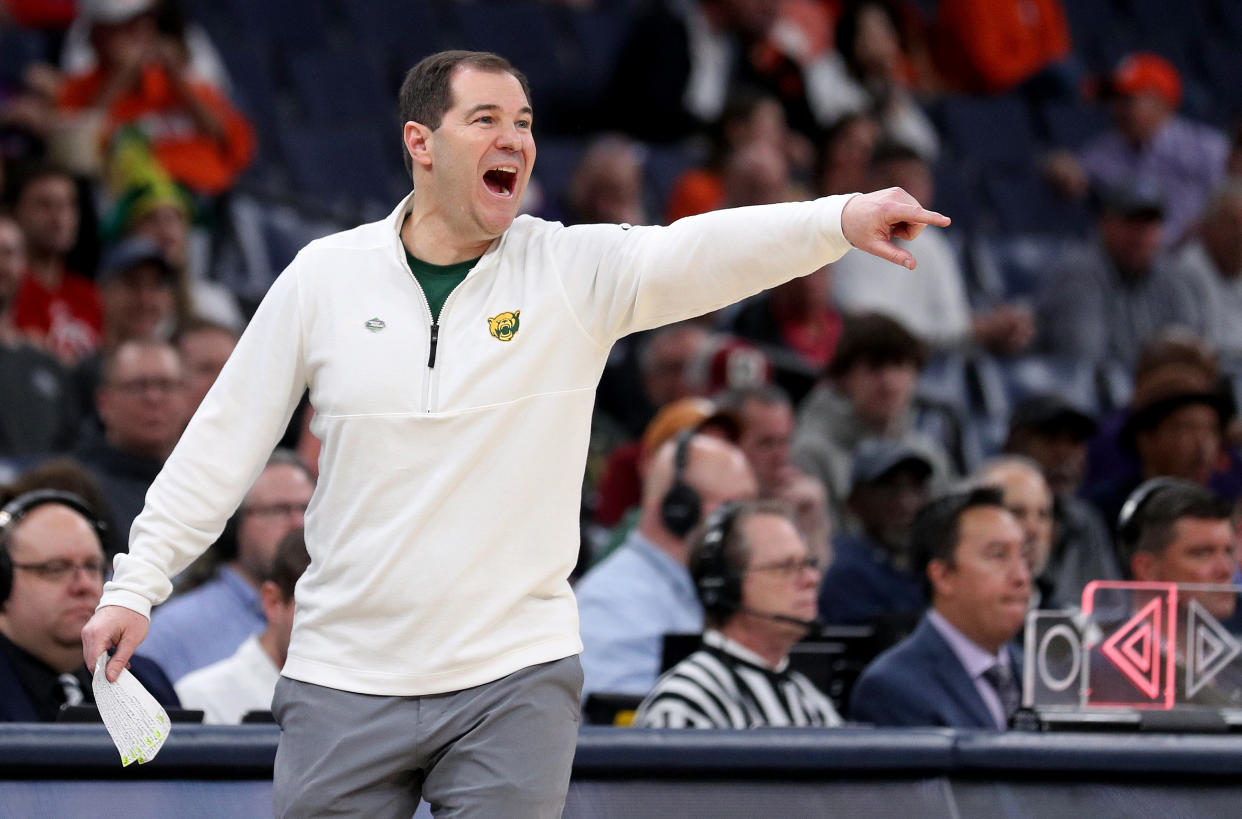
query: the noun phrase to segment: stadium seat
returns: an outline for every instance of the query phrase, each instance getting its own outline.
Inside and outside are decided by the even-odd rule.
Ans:
[[[340,4],[342,12],[358,43],[376,54],[381,65],[393,64],[403,68],[410,68],[421,58],[447,46],[441,25],[437,22],[430,3],[405,0],[365,0],[365,2],[345,2]]]
[[[1009,402],[1012,407],[1035,395],[1053,393],[1089,414],[1096,415],[1100,409],[1100,402],[1096,379],[1096,369],[1093,362],[1082,359],[1059,358],[1033,355],[1001,362],[1006,384]]]
[[[1101,105],[1090,105],[1075,101],[1053,100],[1043,104],[1039,112],[1038,118],[1041,130],[1048,141],[1055,146],[1073,149],[1081,147],[1091,138],[1107,129],[1111,123],[1111,118],[1106,108]]]
[[[1065,234],[1081,236],[1086,234],[1092,224],[1085,203],[1069,200],[1059,195],[1032,164],[989,169],[982,175],[982,189],[995,220],[995,228],[1005,234]]]
[[[380,72],[368,59],[354,55],[344,56],[317,49],[290,56],[288,66],[294,94],[313,127],[328,126],[351,122],[369,125],[379,130],[385,127],[396,128],[397,112],[395,97],[388,94]]]
[[[541,93],[556,96],[555,90],[566,81],[561,60],[563,51],[548,4],[531,0],[479,0],[479,2],[448,4],[453,28],[450,33],[456,47],[497,53],[507,58],[524,72],[530,82],[536,105],[541,105]]]
[[[1052,235],[1047,236],[1027,235],[1012,236],[996,235],[984,235],[973,240],[968,249],[978,278],[993,301],[1005,301],[1030,298],[1038,292],[1051,269],[1056,266],[1061,256],[1074,245],[1072,237]]]
[[[344,126],[284,127],[280,135],[292,181],[302,192],[316,196],[333,207],[366,202],[385,202],[390,205],[402,177],[395,172],[392,163],[398,162],[400,146],[394,135],[391,145],[383,140],[383,136],[371,125],[342,125]]]
[[[274,45],[283,52],[304,49],[322,45],[330,28],[325,0],[218,0],[216,6],[230,32],[244,32],[269,48]]]
[[[954,96],[943,99],[936,109],[944,137],[960,160],[987,167],[1022,165],[1030,162],[1036,151],[1036,142],[1029,112],[1024,102],[1016,96],[1004,96],[987,98]]]

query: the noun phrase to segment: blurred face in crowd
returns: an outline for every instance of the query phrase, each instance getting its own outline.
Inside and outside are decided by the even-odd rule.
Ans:
[[[1024,464],[1008,462],[992,468],[985,473],[983,480],[1002,489],[1004,504],[1017,521],[1023,532],[1024,546],[1030,562],[1032,577],[1038,577],[1046,567],[1051,553],[1054,529],[1053,518],[1053,498],[1050,489],[1041,472]]]
[[[25,244],[21,230],[14,220],[0,215],[0,313],[4,312],[12,302],[18,291],[26,266]]]
[[[1100,236],[1109,257],[1124,276],[1141,277],[1145,275],[1159,252],[1163,233],[1163,224],[1161,220],[1147,217],[1127,217],[1115,214],[1103,214],[1099,220]]]
[[[1242,194],[1224,196],[1216,207],[1205,214],[1200,229],[1200,233],[1205,247],[1221,275],[1230,278],[1235,278],[1242,274]]]
[[[119,449],[142,457],[163,460],[175,445],[184,424],[185,412],[183,374],[179,358],[174,348],[163,344],[148,344],[128,342],[118,348],[111,371],[97,393],[98,410],[103,422],[108,442]]]
[[[256,480],[239,511],[241,515],[238,528],[238,563],[243,571],[257,587],[267,574],[281,539],[292,530],[303,527],[305,511],[313,495],[314,485],[306,470],[288,463],[275,463],[267,466]]]
[[[839,388],[850,401],[861,420],[873,432],[883,434],[891,431],[907,412],[913,399],[919,370],[912,361],[902,362],[876,362],[860,359],[840,378]]]
[[[166,204],[154,208],[134,222],[132,230],[135,235],[146,237],[152,240],[174,267],[184,267],[188,260],[189,221],[181,209],[171,204]]]
[[[158,34],[154,16],[150,14],[138,14],[126,20],[110,23],[95,23],[91,29],[91,43],[104,69],[111,70],[148,54],[155,43]]]
[[[766,143],[777,146],[783,145],[788,135],[787,125],[784,112],[778,101],[772,98],[765,98],[757,103],[747,117],[726,124],[726,136],[728,144],[734,148],[757,142]]]
[[[0,631],[22,649],[42,660],[58,672],[73,671],[82,665],[81,630],[92,615],[101,596],[106,564],[103,549],[93,527],[77,512],[61,504],[49,503],[34,508],[21,520],[8,539],[7,548],[14,566],[10,596],[0,606]]]
[[[744,537],[750,551],[741,586],[741,601],[743,609],[808,621],[816,617],[818,609],[818,590],[822,578],[821,567],[814,562],[805,542],[794,524],[782,516],[769,514],[755,514],[742,521]],[[802,637],[806,629],[800,625],[753,617],[743,613],[735,616],[748,619],[751,627],[785,636],[790,645]]]
[[[1010,447],[1014,454],[1023,455],[1034,460],[1039,465],[1055,495],[1063,497],[1076,495],[1085,473],[1087,449],[1086,441],[1067,429],[1055,429],[1041,430],[1032,428],[1016,431],[1011,440]]]
[[[187,415],[192,415],[200,404],[226,362],[237,341],[236,335],[222,328],[206,327],[181,334],[178,344],[185,372],[186,388]]]
[[[735,150],[727,160],[724,175],[724,184],[728,206],[735,207],[773,203],[785,201],[789,198],[791,180],[788,162],[779,145],[763,142],[753,142]]]
[[[597,147],[589,152],[577,169],[570,187],[570,195],[577,219],[584,223],[641,224],[645,222],[642,199],[643,164],[638,149],[627,140],[606,137]]]
[[[293,597],[286,598],[278,584],[270,580],[263,583],[259,592],[267,624],[266,635],[270,635],[271,644],[277,655],[278,663],[282,665],[287,656],[288,648],[291,636],[295,607],[295,601]]]
[[[789,458],[790,446],[794,430],[794,418],[792,410],[788,404],[778,402],[772,403],[752,398],[746,402],[742,409],[742,430],[738,443],[753,471],[758,482],[760,497],[770,497],[781,484],[790,462]]]
[[[911,529],[916,512],[927,502],[930,471],[924,464],[916,461],[908,461],[897,465],[873,482],[856,487],[849,497],[849,507],[858,518],[868,536],[900,559],[907,556]]]
[[[994,654],[1022,628],[1029,602],[1032,580],[1021,527],[1008,510],[993,506],[979,506],[967,510],[959,517],[959,537],[952,561],[932,560],[927,569],[933,592],[933,604],[937,611],[981,648]]]
[[[1113,115],[1118,128],[1126,139],[1137,145],[1144,145],[1151,139],[1169,118],[1173,113],[1166,100],[1160,95],[1153,93],[1139,93],[1119,96],[1113,103]]]
[[[776,20],[780,5],[780,0],[720,0],[719,5],[723,7],[734,27],[741,31],[754,37],[760,37],[766,34]]]
[[[1230,584],[1237,566],[1236,533],[1232,522],[1227,519],[1205,519],[1185,517],[1173,524],[1172,540],[1160,555],[1142,551],[1136,553],[1131,562],[1131,570],[1136,580],[1145,581],[1202,584]],[[1231,592],[1186,592],[1184,596],[1199,601],[1217,619],[1226,619],[1233,614],[1237,596]]]
[[[101,290],[109,336],[116,340],[155,340],[170,327],[175,308],[173,286],[167,271],[154,262],[142,262],[122,272],[104,284]]]
[[[821,195],[850,193],[864,190],[868,185],[867,170],[880,135],[880,126],[874,119],[864,116],[856,116],[841,125],[831,141],[822,146],[823,155],[822,172],[818,181]]]
[[[79,225],[78,199],[76,185],[70,176],[50,175],[39,178],[27,185],[16,205],[14,212],[26,238],[29,253],[33,256],[63,256],[71,250],[77,240]]]
[[[857,34],[853,47],[856,61],[865,75],[892,78],[897,70],[901,54],[900,39],[897,30],[888,14],[877,4],[868,4],[859,12]]]
[[[688,366],[705,346],[708,339],[707,331],[695,325],[685,325],[662,331],[658,331],[643,354],[642,376],[646,393],[651,404],[660,407],[680,398],[686,398],[694,393],[686,378]]]
[[[872,189],[879,190],[891,187],[899,187],[903,189],[926,207],[930,207],[934,197],[934,183],[932,173],[926,162],[920,159],[910,158],[894,158],[882,163],[872,175]]]
[[[1169,476],[1182,478],[1203,485],[1207,484],[1216,465],[1221,446],[1221,425],[1219,416],[1213,407],[1202,404],[1189,404],[1173,411],[1153,428],[1136,434],[1136,442],[1145,477]]]

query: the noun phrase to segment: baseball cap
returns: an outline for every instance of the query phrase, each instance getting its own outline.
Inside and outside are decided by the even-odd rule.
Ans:
[[[165,278],[170,282],[174,280],[176,271],[157,244],[146,237],[133,236],[123,240],[111,248],[104,256],[99,269],[98,282],[103,285],[142,263],[153,263],[159,267]]]
[[[1118,94],[1129,95],[1151,93],[1161,97],[1173,109],[1179,108],[1181,98],[1181,82],[1179,73],[1172,63],[1163,57],[1150,52],[1136,52],[1125,57],[1119,64],[1111,78],[1113,88]]]
[[[1132,446],[1137,433],[1157,426],[1174,411],[1189,404],[1206,405],[1215,411],[1223,427],[1234,414],[1235,409],[1229,396],[1221,390],[1213,378],[1201,370],[1175,362],[1151,369],[1136,381],[1135,390],[1129,413],[1121,433],[1123,442]]]
[[[1120,216],[1131,219],[1143,219],[1158,220],[1164,217],[1165,204],[1162,193],[1156,185],[1145,181],[1125,180],[1114,184],[1102,186],[1094,192],[1098,208],[1102,212]]]
[[[152,10],[155,4],[155,0],[85,0],[81,5],[81,16],[92,24],[97,23],[107,24],[120,23]]]
[[[909,463],[923,468],[929,477],[934,470],[934,464],[924,449],[911,441],[871,438],[863,441],[856,450],[851,469],[851,487],[855,488],[861,485],[875,482],[899,466]]]
[[[1010,431],[1028,429],[1044,433],[1050,433],[1064,431],[1068,432],[1078,440],[1086,440],[1094,434],[1097,427],[1096,421],[1088,414],[1082,411],[1060,396],[1050,393],[1031,396],[1019,403],[1012,412],[1010,422]]]

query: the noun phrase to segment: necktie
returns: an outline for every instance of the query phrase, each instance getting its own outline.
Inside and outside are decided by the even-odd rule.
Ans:
[[[1006,725],[1010,723],[1020,704],[1021,695],[1017,683],[1007,662],[999,662],[988,668],[982,675],[995,690],[1000,700]]]
[[[80,684],[76,676],[70,673],[59,674],[58,679],[62,687],[65,697],[66,705],[71,706],[75,706],[81,704],[85,698]]]

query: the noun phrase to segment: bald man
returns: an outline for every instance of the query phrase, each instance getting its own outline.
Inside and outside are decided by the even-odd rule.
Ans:
[[[664,633],[700,633],[704,616],[687,565],[689,547],[686,537],[699,522],[725,501],[753,499],[757,494],[757,482],[742,451],[722,440],[702,435],[682,435],[662,445],[645,477],[638,524],[621,547],[586,575],[576,588],[583,644],[584,697],[591,692],[645,695],[658,678]]]
[[[1107,542],[1063,529],[1056,499],[1038,463],[1020,454],[1000,457],[981,466],[977,474],[983,482],[1002,489],[1005,507],[1016,517],[1024,532],[1025,546],[1030,557],[1033,580],[1032,607],[1047,609],[1080,606],[1083,588],[1092,580],[1114,580],[1120,578],[1115,557]]]

